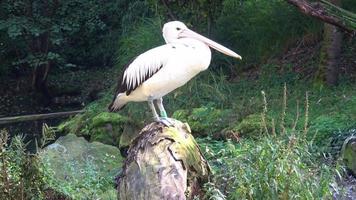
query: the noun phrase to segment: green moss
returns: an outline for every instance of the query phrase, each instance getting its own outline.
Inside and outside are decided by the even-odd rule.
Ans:
[[[39,157],[44,166],[42,173],[44,173],[47,186],[55,191],[70,197],[73,199],[99,199],[100,196],[104,199],[117,199],[116,194],[112,192],[114,182],[113,178],[121,168],[123,159],[120,154],[119,149],[115,147],[97,142],[89,143],[84,138],[76,136],[72,134],[68,134],[68,135],[61,137],[54,143],[41,150]]]
[[[208,167],[202,158],[201,152],[198,145],[191,134],[182,134],[182,131],[177,130],[177,128],[170,127],[163,131],[163,133],[164,137],[169,138],[170,138],[176,142],[174,143],[169,147],[173,153],[175,159],[182,160],[185,166],[189,166],[194,168],[194,169],[199,175],[206,176],[208,172],[206,171]]]
[[[351,136],[345,140],[342,150],[342,156],[344,163],[349,170],[355,175],[356,175],[356,136]]]
[[[111,125],[121,124],[128,121],[128,120],[126,117],[122,116],[121,115],[116,113],[102,112],[95,116],[92,120],[91,126],[94,127],[100,127],[106,124],[113,124]]]
[[[106,144],[115,145],[119,145],[119,141],[121,134],[123,130],[124,124],[129,122],[129,119],[116,113],[103,112],[99,112],[99,113],[87,111],[86,113],[78,115],[71,119],[63,123],[58,127],[60,131],[64,131],[64,132],[76,134],[78,136],[89,136],[91,141],[98,141]]]
[[[261,114],[252,114],[250,115],[249,115],[240,122],[240,123],[233,125],[231,129],[230,130],[237,133],[241,136],[245,137],[256,137],[261,136],[264,130],[264,126],[262,121],[262,117]],[[271,130],[272,129],[271,120],[267,117],[266,123],[268,130]]]

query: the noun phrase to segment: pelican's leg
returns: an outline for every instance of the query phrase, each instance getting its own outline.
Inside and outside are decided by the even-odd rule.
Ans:
[[[153,100],[148,100],[148,104],[151,110],[153,115],[153,119],[156,121],[160,121],[160,119],[157,113],[153,103]]]
[[[159,110],[160,111],[161,121],[163,123],[167,126],[174,126],[174,123],[168,118],[167,114],[163,105],[163,99],[161,98],[155,100]]]
[[[160,98],[156,100],[156,102],[160,112],[160,116],[163,118],[168,118],[167,114],[163,105],[163,100],[164,99]]]

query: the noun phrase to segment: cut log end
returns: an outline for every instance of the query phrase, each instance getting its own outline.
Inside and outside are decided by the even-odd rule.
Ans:
[[[159,123],[152,123],[148,125],[141,131],[139,136],[134,140],[128,151],[128,156],[125,162],[121,173],[117,178],[117,187],[119,200],[133,199],[137,200],[149,199],[153,200],[158,199],[191,199],[195,196],[201,196],[203,184],[209,181],[210,172],[210,168],[193,137],[190,133],[189,125],[176,120],[174,120],[175,127],[166,127]]]

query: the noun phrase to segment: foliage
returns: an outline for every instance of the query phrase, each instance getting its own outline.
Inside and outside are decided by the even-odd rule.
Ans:
[[[223,4],[223,0],[207,0],[191,1],[187,0],[175,1],[165,1],[153,0],[148,0],[148,3],[152,10],[154,10],[156,15],[167,20],[165,21],[179,20],[184,21],[187,25],[191,27],[195,30],[206,33],[208,35],[210,35],[215,24],[217,19],[221,13],[221,11]]]
[[[213,166],[216,171],[216,181],[222,191],[227,194],[229,198],[234,199],[323,199],[332,197],[332,192],[330,189],[330,184],[335,183],[333,168],[317,160],[321,157],[314,149],[313,142],[306,139],[306,125],[308,124],[309,108],[309,99],[306,97],[306,101],[304,129],[296,129],[296,125],[291,129],[287,129],[285,122],[287,99],[287,90],[285,86],[282,105],[282,118],[280,122],[280,127],[279,134],[276,133],[276,129],[274,123],[272,123],[272,131],[269,131],[266,122],[271,120],[267,119],[268,109],[265,93],[263,91],[263,111],[261,115],[251,115],[240,123],[241,127],[249,128],[249,126],[244,126],[248,121],[260,129],[259,134],[264,131],[265,135],[260,135],[259,140],[242,139],[239,144],[235,144],[230,141],[226,142],[209,142],[204,145],[206,154],[208,154],[208,159],[213,161]],[[297,123],[299,117],[296,117],[295,124]]]
[[[288,137],[275,137],[266,135],[256,141],[248,139],[242,140],[237,144],[232,142],[222,142],[206,139],[200,140],[200,144],[215,172],[216,181],[215,185],[228,196],[228,199],[318,199],[331,198],[330,184],[334,182],[334,173],[333,168],[325,164],[321,164],[317,158],[318,154],[312,153],[311,143],[302,138]]]
[[[42,199],[44,196],[44,192],[46,188],[45,183],[46,179],[42,172],[43,168],[42,164],[36,155],[31,155],[25,152],[25,145],[23,141],[24,138],[21,136],[14,136],[8,146],[9,135],[6,130],[1,130],[0,135],[0,180],[0,198],[3,199],[15,200],[16,199]]]
[[[163,44],[164,41],[161,35],[161,21],[158,19],[146,19],[142,20],[135,25],[129,29],[129,31],[120,38],[117,58],[117,62],[118,66],[117,67],[122,69],[124,65],[125,65],[141,53],[146,51],[156,46]]]
[[[246,67],[247,66],[255,65],[265,60],[279,52],[287,41],[292,41],[299,37],[306,32],[311,32],[320,30],[321,23],[304,16],[296,11],[293,7],[289,5],[284,1],[279,0],[265,1],[262,0],[252,1],[225,0],[223,4],[223,9],[221,14],[217,21],[217,35],[218,40],[226,44],[233,49],[237,50],[242,57]]]
[[[25,1],[21,0],[11,1],[2,1],[0,5],[4,14],[3,18],[0,21],[0,31],[7,34],[5,46],[7,44],[6,52],[11,55],[16,55],[16,60],[13,60],[13,66],[19,66],[28,65],[32,67],[37,67],[43,63],[50,62],[56,63],[60,62],[65,64],[68,62],[75,64],[90,65],[107,65],[112,55],[113,40],[120,25],[120,19],[124,13],[118,11],[124,8],[126,1],[107,1],[103,2],[95,0],[88,1],[76,0],[57,1],[55,0],[45,2],[36,0],[34,1]]]
[[[326,115],[321,115],[312,120],[310,127],[310,131],[315,133],[314,137],[314,141],[318,144],[324,144],[330,141],[335,133],[348,128],[355,124],[349,122],[349,118],[348,116],[344,114],[334,113]]]
[[[244,137],[259,138],[261,137],[264,132],[265,134],[264,125],[262,119],[261,114],[251,114],[244,118],[243,118],[241,122],[235,124],[230,128],[227,129],[230,131],[236,132],[239,136]],[[266,123],[268,130],[270,131],[272,130],[271,119],[268,119]]]
[[[178,110],[173,113],[172,118],[174,118],[188,123],[192,131],[200,136],[208,134],[213,134],[220,131],[227,126],[229,115],[232,112],[229,110],[223,110],[217,109],[210,105],[205,106],[191,109],[191,111],[185,110]]]

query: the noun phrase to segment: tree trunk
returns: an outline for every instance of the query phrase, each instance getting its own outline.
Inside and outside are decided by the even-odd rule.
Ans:
[[[33,77],[33,81],[32,85],[34,90],[37,92],[39,92],[42,96],[41,100],[42,100],[44,104],[46,104],[50,103],[51,99],[51,96],[48,87],[47,83],[48,73],[50,68],[50,64],[48,60],[48,62],[49,63],[40,65],[34,68]]]
[[[118,199],[123,200],[144,200],[148,199],[152,200],[175,199],[179,200],[184,199],[192,199],[196,196],[201,197],[205,194],[202,189],[204,183],[208,182],[210,174],[210,168],[193,137],[190,133],[190,129],[188,125],[178,121],[174,120],[175,127],[166,127],[159,123],[152,123],[148,125],[141,131],[139,136],[134,140],[128,151],[128,156],[124,164],[122,172],[117,178]]]
[[[329,24],[325,23],[324,28],[324,32],[323,45],[321,51],[320,59],[319,78],[323,81],[325,81],[328,85],[333,86],[338,84],[339,68],[339,60],[341,51],[342,43],[342,34],[337,27]],[[340,0],[332,0],[331,2],[336,5],[340,4]]]

